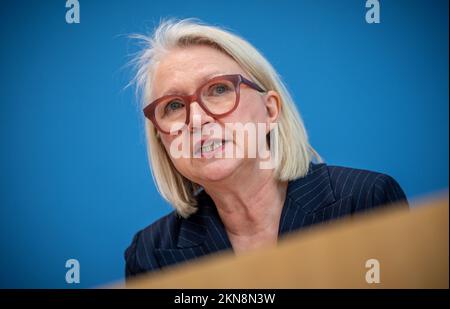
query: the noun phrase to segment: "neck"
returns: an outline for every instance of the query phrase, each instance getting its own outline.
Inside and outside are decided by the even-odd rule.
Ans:
[[[257,238],[262,235],[273,234],[277,237],[279,223],[287,189],[287,182],[278,181],[275,176],[274,170],[267,170],[251,167],[252,171],[245,170],[245,175],[251,175],[252,176],[234,175],[225,181],[204,186],[205,190],[211,197],[215,204],[229,236],[230,240],[238,238]],[[244,172],[243,168],[240,172]]]

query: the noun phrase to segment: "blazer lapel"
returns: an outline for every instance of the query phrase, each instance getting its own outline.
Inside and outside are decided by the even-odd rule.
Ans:
[[[172,249],[155,249],[155,253],[161,267],[162,267],[196,258],[216,252],[233,249],[229,240],[225,229],[214,204],[210,197],[203,191],[199,196],[199,207],[198,211],[187,219],[181,221],[177,243],[177,247]]]
[[[332,187],[326,163],[316,164],[311,163],[311,166],[306,176],[290,182],[288,186],[287,194],[280,221],[279,234],[280,235],[314,224],[321,223],[351,213],[351,197],[336,200]]]

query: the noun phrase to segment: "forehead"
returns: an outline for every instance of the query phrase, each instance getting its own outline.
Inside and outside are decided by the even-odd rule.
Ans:
[[[176,90],[180,93],[191,94],[205,79],[205,77],[209,77],[226,74],[245,74],[241,67],[231,57],[220,51],[211,47],[205,46],[190,46],[192,47],[178,48],[173,50],[163,57],[157,66],[153,79],[152,88],[153,97],[159,97],[166,94],[170,90]]]

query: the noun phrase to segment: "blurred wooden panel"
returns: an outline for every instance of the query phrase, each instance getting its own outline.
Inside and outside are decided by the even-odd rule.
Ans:
[[[126,286],[130,288],[449,288],[449,232],[448,191],[444,197],[427,202],[410,210],[403,208],[394,208],[376,211],[294,233],[283,239],[276,248],[265,248],[238,257],[230,253],[211,255],[186,264],[178,265],[156,273],[144,275],[135,279]],[[380,264],[380,283],[367,284],[365,262],[370,259],[377,259]],[[116,284],[115,288],[124,287]]]

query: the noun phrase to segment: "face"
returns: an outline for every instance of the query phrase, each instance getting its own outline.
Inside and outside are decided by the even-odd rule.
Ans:
[[[245,139],[239,138],[236,133],[230,130],[230,126],[235,129],[240,124],[245,124],[263,125],[265,132],[259,135],[259,142],[265,144],[265,136],[269,131],[269,124],[276,122],[281,106],[279,95],[275,91],[259,92],[241,83],[239,104],[233,112],[223,117],[218,118],[207,114],[197,102],[193,102],[190,106],[190,119],[186,130],[187,134],[167,134],[159,132],[160,139],[175,167],[182,175],[194,182],[203,186],[219,182],[239,173],[247,173],[257,168],[260,158],[258,154],[249,158],[249,139],[247,134]],[[239,74],[248,79],[252,80],[231,57],[213,48],[206,46],[192,46],[173,50],[164,56],[157,66],[153,79],[151,99],[154,100],[168,94],[192,94],[209,79],[216,76],[232,74]],[[187,140],[190,154],[187,158],[171,155],[174,145],[182,145],[182,139]],[[229,155],[234,153],[243,153],[245,156]],[[223,88],[218,88],[214,90],[221,92]]]

